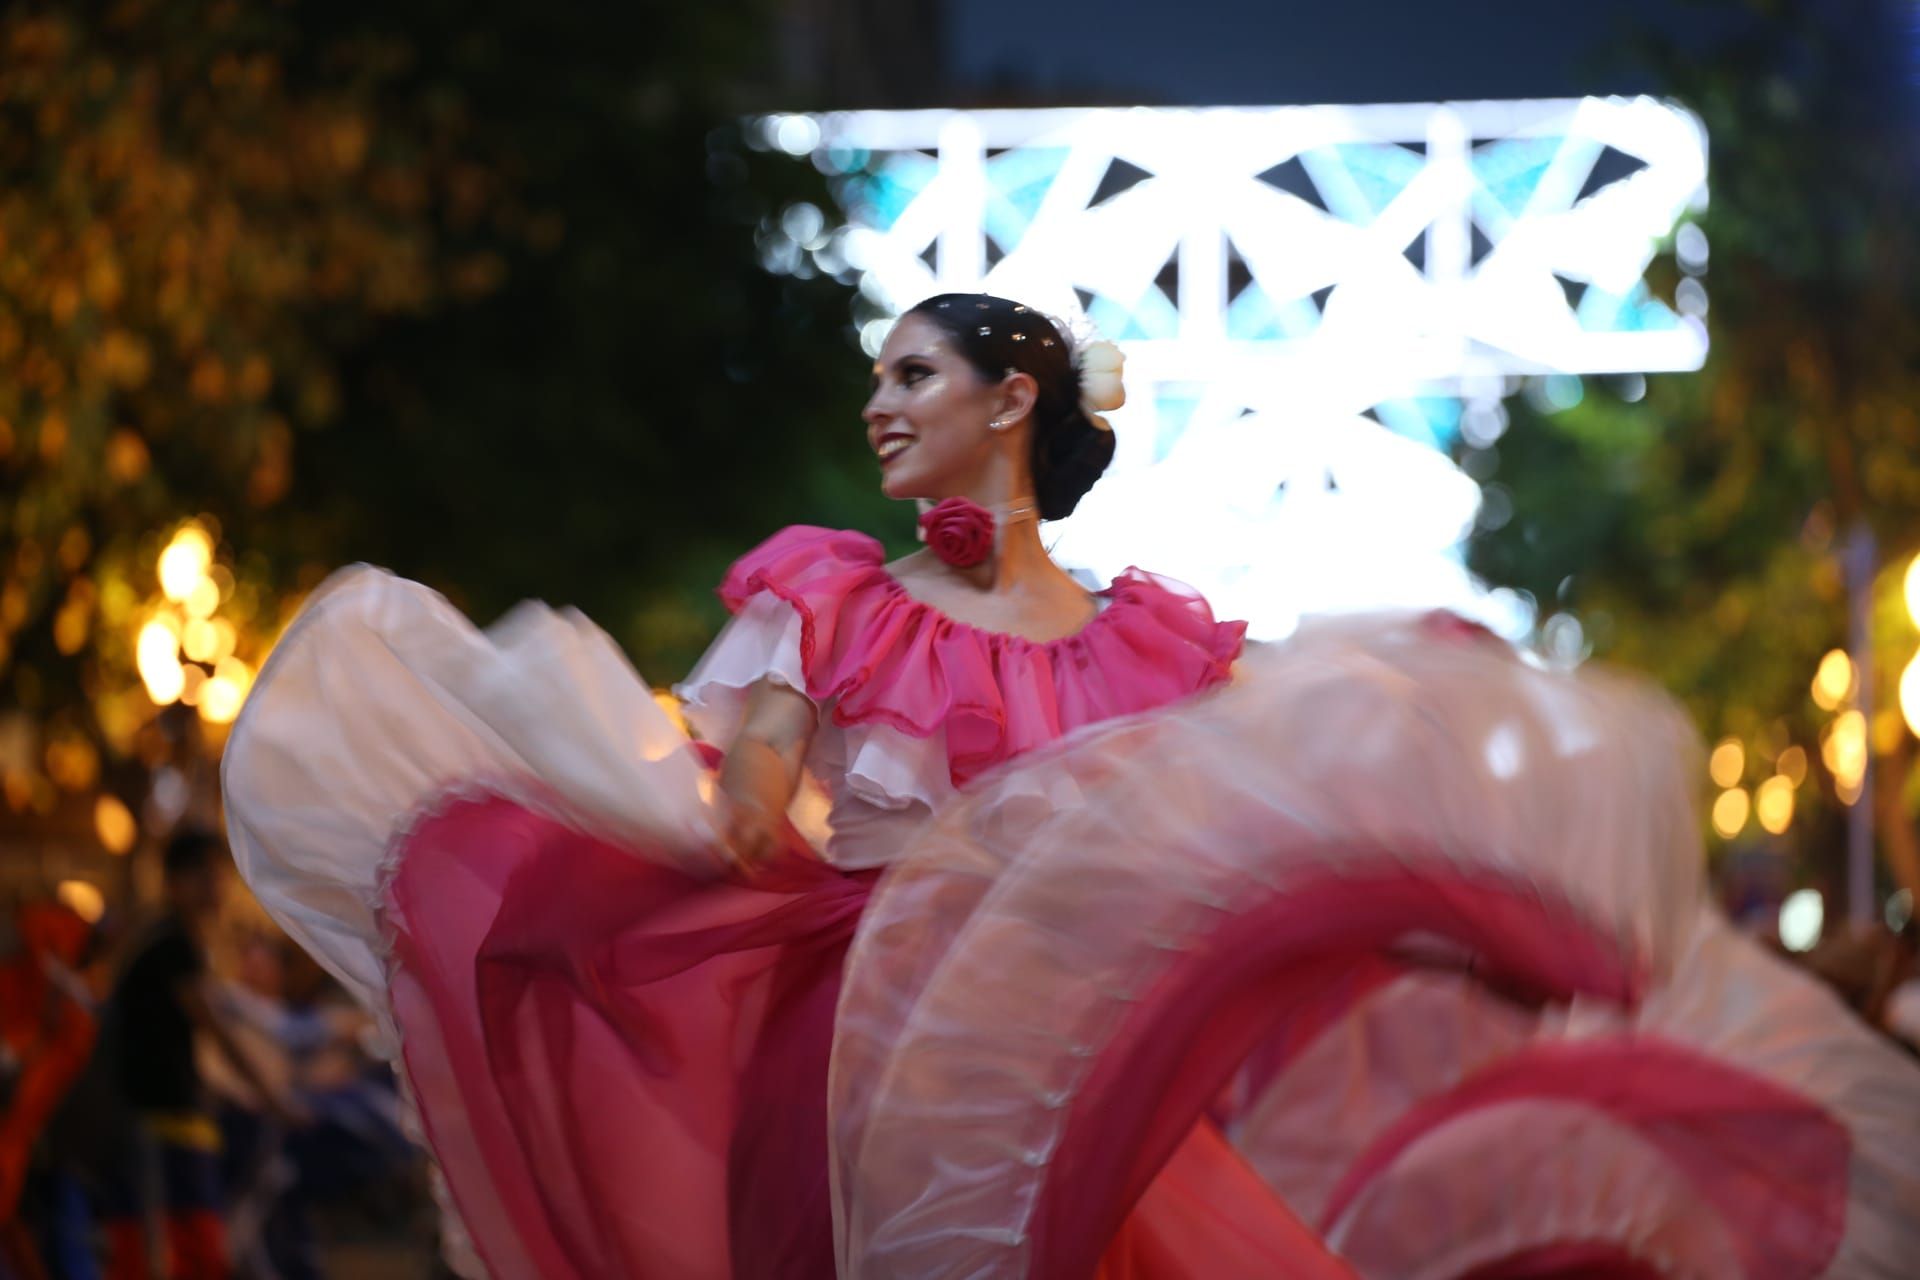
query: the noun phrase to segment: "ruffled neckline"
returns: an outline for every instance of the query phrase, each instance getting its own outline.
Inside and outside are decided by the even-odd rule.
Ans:
[[[753,596],[768,591],[794,608],[801,625],[801,666],[809,695],[841,725],[884,724],[921,740],[944,734],[951,780],[958,787],[989,768],[1089,724],[1175,702],[1226,680],[1244,642],[1245,623],[1216,621],[1204,599],[1181,584],[1130,568],[1099,594],[1106,604],[1078,632],[1040,642],[962,622],[915,596],[886,567],[879,541],[858,532],[795,525],[775,535],[735,564],[719,589],[727,608],[737,613]]]

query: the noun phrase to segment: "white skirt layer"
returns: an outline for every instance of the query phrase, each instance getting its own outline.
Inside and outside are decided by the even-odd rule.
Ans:
[[[704,776],[681,733],[612,640],[578,613],[525,603],[482,632],[440,596],[413,583],[362,565],[333,575],[311,598],[265,664],[229,740],[222,766],[229,836],[239,872],[279,923],[371,1009],[385,1014],[384,950],[375,918],[390,848],[414,818],[451,790],[479,786],[503,788],[614,840],[637,839],[683,851],[690,863],[712,867],[712,821]]]
[[[1285,1065],[1224,1106],[1230,1135],[1281,1196],[1368,1277],[1456,1276],[1537,1248],[1603,1240],[1666,1274],[1904,1276],[1920,1253],[1920,1070],[1887,1048],[1810,981],[1733,935],[1706,911],[1694,786],[1702,760],[1693,733],[1666,699],[1630,681],[1532,670],[1496,645],[1441,641],[1412,619],[1361,619],[1311,626],[1286,645],[1250,653],[1233,687],[1171,711],[1095,728],[983,781],[944,812],[881,884],[862,924],[841,1005],[832,1080],[843,1275],[1046,1274],[1043,1248],[1062,1150],[1076,1145],[1076,1102],[1114,1046],[1159,1024],[1152,1006],[1182,999],[1193,970],[1238,959],[1217,950],[1232,921],[1267,914],[1276,929],[1301,929],[1286,902],[1347,878],[1354,890],[1310,907],[1376,930],[1365,897],[1403,877],[1434,888],[1434,907],[1323,974],[1340,981],[1376,962],[1404,971],[1321,1024],[1275,1002],[1276,1036],[1300,1038]],[[1473,1107],[1377,1169],[1333,1216],[1326,1212],[1371,1146],[1433,1099],[1507,1065],[1543,1039],[1604,1032],[1644,1046],[1654,1074],[1692,1053],[1793,1095],[1785,1127],[1839,1126],[1853,1147],[1830,1203],[1845,1219],[1829,1260],[1747,1272],[1721,1244],[1767,1217],[1774,1186],[1718,1199],[1747,1149],[1730,1143],[1709,1176],[1582,1101],[1517,1094],[1500,1107]],[[1531,904],[1565,942],[1614,959],[1626,993],[1550,1002],[1545,1013],[1503,991],[1555,967],[1474,938],[1446,894],[1487,889]],[[1339,946],[1324,937],[1277,955],[1302,973]],[[1128,1095],[1108,1089],[1100,1105],[1122,1111]]]

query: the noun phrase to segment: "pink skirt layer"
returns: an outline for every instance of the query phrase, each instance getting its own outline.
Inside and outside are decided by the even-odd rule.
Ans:
[[[499,1277],[834,1277],[835,1259],[828,1172],[827,1070],[844,956],[876,876],[842,873],[796,852],[751,884],[697,878],[591,838],[503,797],[479,795],[447,804],[412,828],[388,888],[392,991],[408,1081],[461,1217],[489,1270]],[[1181,1141],[1103,1251],[1098,1274],[1110,1280],[1182,1277],[1351,1277],[1225,1141],[1194,1098]]]
[[[404,1039],[406,1076],[461,1216],[489,1270],[499,1277],[831,1277],[836,1274],[827,1081],[844,961],[877,876],[842,873],[793,850],[753,884],[701,879],[604,843],[504,797],[479,795],[449,803],[413,827],[389,887],[393,1007]],[[1033,1214],[1032,1275],[1120,1279],[1355,1276],[1282,1202],[1208,1118],[1234,1070],[1276,1040],[1301,1043],[1371,987],[1340,976],[1368,972],[1385,944],[1418,923],[1475,946],[1493,978],[1559,1001],[1581,989],[1622,999],[1629,976],[1575,922],[1499,885],[1347,873],[1238,912],[1193,959],[1164,973],[1099,1055],[1073,1102]],[[1843,1223],[1848,1136],[1816,1110],[1740,1072],[1656,1043],[1600,1041],[1523,1050],[1408,1113],[1346,1171],[1325,1212],[1332,1223],[1415,1143],[1462,1114],[1520,1099],[1571,1099],[1640,1131],[1701,1187],[1720,1218],[1740,1224],[1738,1276],[1812,1276],[1832,1254]],[[1477,1277],[1634,1274],[1600,1258],[1617,1243],[1564,1241],[1475,1268]]]

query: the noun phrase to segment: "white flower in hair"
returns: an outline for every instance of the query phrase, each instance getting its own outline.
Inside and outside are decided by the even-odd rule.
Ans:
[[[1102,413],[1122,407],[1127,399],[1123,379],[1124,355],[1114,343],[1105,339],[1083,343],[1074,356],[1079,379],[1081,407],[1096,427],[1102,430],[1112,430]]]

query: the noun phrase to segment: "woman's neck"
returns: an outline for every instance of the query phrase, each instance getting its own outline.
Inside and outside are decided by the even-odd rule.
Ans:
[[[977,590],[1003,596],[1016,596],[1069,586],[1078,591],[1078,584],[1052,561],[1041,538],[1039,528],[1039,505],[1025,467],[1020,462],[1028,449],[1023,439],[1004,439],[1004,446],[972,484],[965,487],[959,495],[989,510],[997,520],[992,552],[979,564],[962,570],[942,563],[939,568]]]
[[[1039,531],[1038,503],[1031,495],[1013,496],[991,502],[983,500],[984,495],[964,495],[994,514],[997,526],[992,550],[981,563],[964,569],[942,564],[942,569],[977,589],[999,595],[1018,595],[1048,580],[1066,577],[1047,553]]]
[[[888,568],[898,581],[917,584],[907,588],[909,593],[957,622],[989,632],[1019,636],[1035,642],[1048,642],[1081,631],[1098,612],[1099,603],[1083,586],[1050,559],[1039,531],[1036,504],[1029,500],[1011,504],[1021,511],[998,528],[992,549],[982,562],[967,568],[955,567],[927,548]],[[961,495],[984,507],[981,491]]]

